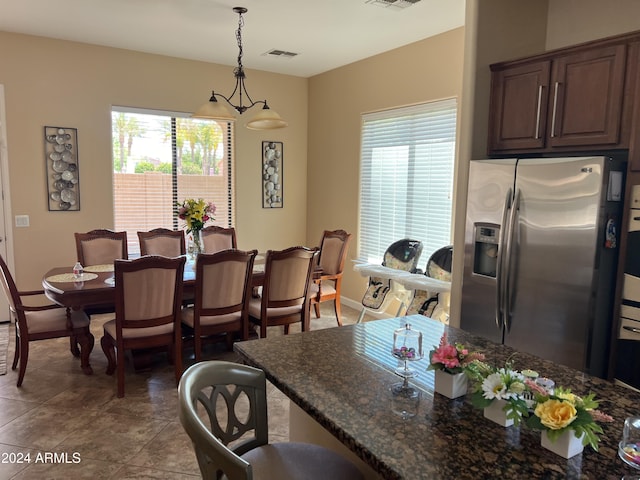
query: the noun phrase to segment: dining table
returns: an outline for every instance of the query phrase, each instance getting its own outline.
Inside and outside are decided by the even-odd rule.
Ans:
[[[83,267],[83,272],[79,277],[73,276],[72,267],[53,267],[45,273],[42,280],[42,284],[46,297],[57,304],[74,309],[81,309],[94,306],[115,305],[114,268],[114,264],[92,265]],[[187,255],[183,276],[183,299],[193,298],[195,286],[195,259]],[[264,282],[264,263],[256,261],[252,276],[252,287],[260,287]]]
[[[402,479],[568,479],[619,480],[635,471],[618,457],[618,449],[625,419],[640,414],[640,393],[593,376],[487,340],[420,315],[374,320],[357,324],[234,343],[234,348],[244,363],[262,369],[270,382],[291,400],[290,429],[296,433],[289,440],[312,441],[317,438],[333,448],[341,449],[359,462],[367,478]],[[475,408],[471,402],[472,386],[463,397],[451,399],[434,392],[434,372],[429,369],[428,351],[437,347],[445,331],[451,344],[461,343],[471,351],[482,351],[488,364],[500,367],[510,362],[517,370],[530,369],[579,395],[593,393],[600,402],[600,410],[612,417],[613,422],[600,424],[602,428],[598,452],[587,445],[581,453],[567,460],[541,446],[541,434],[522,425],[505,427],[484,418],[482,409]],[[415,331],[422,333],[424,357],[410,363],[417,375],[408,381],[419,393],[409,406],[398,406],[394,388],[401,379],[395,372],[399,361],[392,356],[394,333],[408,324]]]

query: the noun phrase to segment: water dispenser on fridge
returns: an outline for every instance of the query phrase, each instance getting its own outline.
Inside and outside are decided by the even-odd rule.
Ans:
[[[475,224],[475,231],[474,259],[473,274],[496,278],[497,262],[498,246],[500,227],[496,225],[486,224]]]

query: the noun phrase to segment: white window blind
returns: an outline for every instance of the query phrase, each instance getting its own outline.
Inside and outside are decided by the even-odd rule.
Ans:
[[[360,180],[359,259],[371,263],[381,263],[385,251],[393,242],[405,238],[423,241],[423,249],[420,264],[425,264],[431,254],[438,249],[451,243],[451,225],[453,178],[455,151],[457,105],[455,98],[363,115]]]
[[[202,198],[216,205],[215,221],[210,223],[226,227],[233,225],[232,164],[232,125],[228,123],[196,119],[180,113],[113,107],[112,116],[114,225],[117,231],[127,230],[129,253],[140,253],[137,232],[162,227],[170,229],[184,229],[184,222],[178,220],[175,214],[176,203],[188,198]]]

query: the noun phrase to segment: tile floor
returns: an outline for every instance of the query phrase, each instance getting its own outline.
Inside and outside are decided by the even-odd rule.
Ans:
[[[96,342],[91,358],[94,375],[84,376],[79,367],[79,360],[70,354],[68,339],[58,339],[32,343],[26,375],[21,389],[16,387],[17,372],[10,369],[14,351],[14,335],[12,330],[8,354],[8,374],[0,377],[0,479],[194,479],[200,477],[192,446],[177,417],[177,395],[172,366],[168,365],[164,355],[159,354],[148,371],[137,373],[128,365],[125,382],[125,398],[117,399],[115,377],[104,374],[106,361],[99,342],[102,335],[101,325],[110,316],[98,316],[92,319],[92,329]],[[288,441],[288,399],[270,384],[268,393],[270,441]],[[330,305],[322,304],[321,319],[312,319],[312,329],[335,327],[335,319]],[[221,344],[209,347],[206,359],[236,359],[235,354],[226,352]],[[343,306],[343,320],[345,324],[356,322],[358,311]],[[268,336],[281,334],[281,327],[269,328]],[[185,358],[185,368],[193,363],[193,359]],[[299,331],[299,327],[292,327],[292,332]]]

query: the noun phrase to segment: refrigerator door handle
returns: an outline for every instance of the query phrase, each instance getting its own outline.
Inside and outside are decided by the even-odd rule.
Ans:
[[[498,252],[496,268],[496,309],[495,313],[496,317],[496,326],[500,331],[503,327],[504,323],[503,296],[503,273],[505,232],[510,215],[509,214],[511,208],[512,194],[512,189],[509,188],[505,197],[501,225],[498,242]]]
[[[521,190],[517,188],[511,209],[507,232],[505,258],[505,270],[503,291],[504,313],[504,321],[507,333],[511,327],[511,311],[512,307],[511,302],[512,297],[511,286],[511,282],[513,266],[512,265],[513,243],[517,220],[521,195]]]

